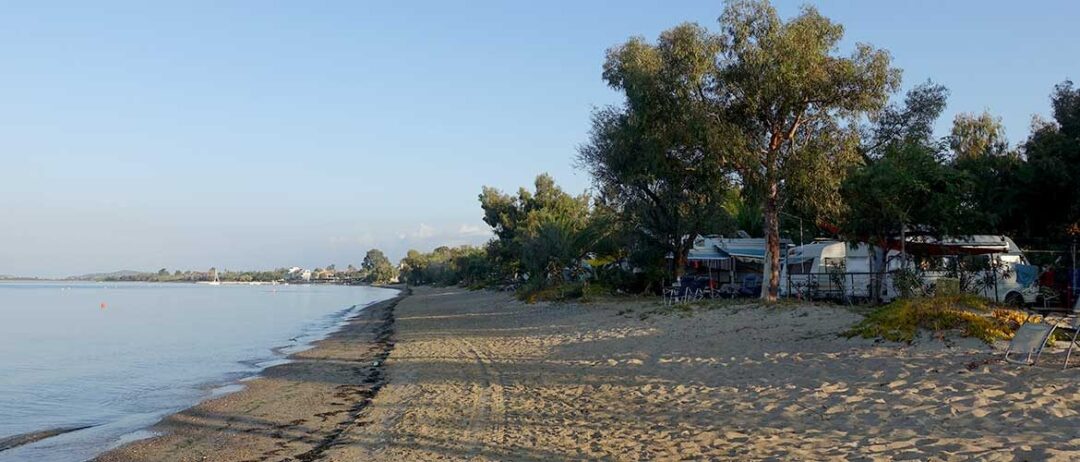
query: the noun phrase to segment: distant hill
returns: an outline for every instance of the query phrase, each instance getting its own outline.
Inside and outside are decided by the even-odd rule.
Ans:
[[[37,280],[40,278],[35,277],[19,276],[0,274],[0,281],[6,280],[9,281],[16,281],[23,280],[21,281],[33,280]]]
[[[145,274],[148,272],[128,270],[122,270],[108,273],[93,273],[76,276],[71,276],[65,279],[68,280],[77,280],[92,281],[135,276]]]

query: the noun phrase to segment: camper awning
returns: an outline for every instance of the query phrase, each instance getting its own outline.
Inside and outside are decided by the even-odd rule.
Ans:
[[[730,257],[741,261],[758,262],[763,262],[765,257],[765,249],[761,248],[721,248],[717,247],[718,252],[720,252]]]
[[[908,253],[916,255],[939,256],[962,255],[978,255],[1009,252],[1008,244],[999,240],[990,240],[986,239],[980,240],[967,240],[951,239],[947,240],[921,239],[915,238],[903,243],[904,248]],[[901,251],[901,241],[891,241],[889,247],[893,250]]]
[[[899,236],[892,236],[888,241],[888,249],[899,251],[902,247],[910,254],[928,256],[959,256],[1022,252],[1012,240],[1003,235],[971,235],[938,237],[925,234],[907,236],[906,242],[902,242]]]
[[[687,257],[689,261],[725,261],[730,259],[730,257],[724,256],[715,255],[711,256],[697,256],[691,255]]]

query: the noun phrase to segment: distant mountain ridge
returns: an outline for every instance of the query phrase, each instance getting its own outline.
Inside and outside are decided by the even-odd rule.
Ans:
[[[39,277],[25,276],[19,276],[3,274],[0,274],[0,281],[17,281],[24,280],[22,281],[31,280],[39,280]]]

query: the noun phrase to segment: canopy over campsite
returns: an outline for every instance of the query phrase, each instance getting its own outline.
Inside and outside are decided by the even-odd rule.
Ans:
[[[765,239],[745,237],[727,238],[720,235],[696,236],[693,242],[693,247],[688,251],[686,272],[679,281],[680,285],[696,284],[709,289],[709,293],[718,296],[731,296],[736,295],[755,296],[760,293],[767,243]],[[785,238],[780,244],[786,248],[791,245],[791,241]]]

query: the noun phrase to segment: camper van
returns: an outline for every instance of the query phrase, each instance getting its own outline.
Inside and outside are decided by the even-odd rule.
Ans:
[[[906,266],[913,267],[920,258],[927,267],[922,270],[924,282],[928,288],[933,288],[938,279],[945,277],[957,277],[958,268],[965,266],[979,269],[966,274],[967,290],[990,300],[1015,306],[1032,305],[1039,301],[1040,292],[1037,282],[1038,268],[1029,264],[1023,252],[1010,237],[1001,235],[970,235],[940,239],[924,236],[910,238],[905,242],[907,254],[914,256],[907,259],[901,259],[895,250],[890,252],[889,265],[890,272]],[[885,300],[895,299],[898,294],[891,281],[884,295]],[[981,268],[996,267],[996,272]]]
[[[790,249],[781,267],[780,290],[782,296],[791,296],[810,299],[827,298],[839,299],[868,298],[870,294],[870,246],[864,243],[854,244],[829,240],[815,242]]]

